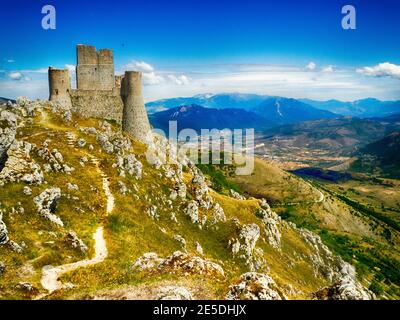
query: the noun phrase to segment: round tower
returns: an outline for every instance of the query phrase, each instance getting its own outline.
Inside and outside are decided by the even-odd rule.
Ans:
[[[63,107],[67,108],[71,107],[71,101],[70,97],[71,85],[69,71],[68,69],[62,70],[49,67],[48,73],[49,83],[49,92],[50,90],[49,100],[58,103]]]
[[[126,71],[121,86],[121,95],[124,105],[122,123],[122,129],[130,134],[135,138],[143,143],[147,142],[148,135],[151,129],[144,103],[142,92],[141,73],[134,71]]]

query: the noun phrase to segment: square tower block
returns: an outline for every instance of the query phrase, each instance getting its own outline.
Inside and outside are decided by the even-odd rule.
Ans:
[[[77,90],[111,90],[115,87],[113,54],[112,50],[106,49],[102,49],[97,52],[95,46],[77,45],[77,66],[76,70],[77,86]]]

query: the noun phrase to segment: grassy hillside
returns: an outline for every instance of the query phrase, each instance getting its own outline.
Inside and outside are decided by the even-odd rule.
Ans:
[[[251,271],[269,275],[275,282],[275,290],[289,299],[310,299],[316,291],[340,279],[342,262],[339,257],[333,255],[312,235],[290,223],[281,220],[258,199],[251,197],[241,200],[228,196],[227,189],[233,186],[257,197],[266,197],[278,205],[295,201],[312,201],[321,195],[308,183],[257,159],[254,176],[235,180],[233,184],[227,179],[208,172],[205,178],[191,163],[178,163],[167,166],[151,165],[146,160],[146,146],[121,133],[118,125],[97,119],[84,119],[55,108],[46,102],[26,103],[35,110],[26,114],[24,105],[8,110],[19,115],[16,139],[36,145],[24,159],[36,163],[42,168],[45,182],[31,185],[24,182],[4,180],[0,187],[0,202],[3,222],[7,226],[9,241],[0,246],[0,261],[5,267],[0,276],[0,299],[59,299],[74,298],[78,299],[155,298],[158,291],[172,284],[186,287],[195,298],[224,299],[232,284],[237,284],[242,274]],[[103,226],[108,255],[98,263],[75,269],[62,275],[59,280],[63,285],[52,293],[43,288],[44,267],[61,265],[94,257],[93,233]],[[178,250],[187,253],[189,257],[199,256],[201,261],[223,270],[223,275],[210,269],[194,269],[190,263],[179,268],[179,262],[136,269],[138,258],[152,251],[164,260]],[[61,188],[61,198],[50,207],[50,213],[60,218],[65,223],[63,227],[51,222],[39,213],[34,199],[44,191],[51,187]],[[51,170],[49,159],[42,156],[45,147],[53,154],[62,153],[63,163],[76,170],[56,169],[53,161]],[[69,230],[75,231],[77,235],[88,247],[87,251],[78,250],[67,240]],[[115,204],[107,215],[109,196],[105,191],[105,182],[109,188]],[[287,219],[306,225],[303,221],[292,218],[301,216],[304,212],[292,216],[288,206]],[[176,188],[185,185],[186,195],[176,196]],[[188,209],[194,204],[199,207],[197,218]],[[11,153],[9,148],[5,169],[11,167]],[[364,286],[370,286],[371,275],[363,278]],[[28,185],[32,189],[29,195],[24,190]],[[143,165],[138,175],[138,160]],[[215,190],[206,186],[220,185]],[[234,243],[240,244],[235,252]],[[136,164],[135,170],[127,167]],[[259,290],[251,285],[249,290]]]

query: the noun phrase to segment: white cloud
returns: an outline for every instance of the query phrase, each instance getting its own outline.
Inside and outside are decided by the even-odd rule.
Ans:
[[[168,79],[172,81],[172,83],[173,83],[177,85],[188,85],[189,83],[190,82],[188,77],[184,75],[177,76],[173,75],[168,75]]]
[[[8,63],[13,63],[16,61],[13,59],[6,59],[4,60]]]
[[[10,72],[8,75],[8,76],[10,79],[18,81],[22,79],[23,78],[23,74],[21,72],[17,71],[12,71],[14,72]]]
[[[139,71],[143,73],[150,73],[154,72],[154,67],[151,65],[143,61],[138,61],[134,60],[132,61],[126,65],[126,69],[129,70],[135,71]]]
[[[71,73],[75,72],[75,65],[69,64],[65,64],[65,65],[64,67],[69,70],[70,74]]]
[[[326,73],[330,73],[334,72],[333,66],[331,65],[327,66],[322,69],[322,72]]]
[[[30,69],[20,70],[20,72],[25,73],[30,73],[47,74],[48,72],[48,68],[39,68],[37,69]]]
[[[397,65],[387,62],[370,67],[365,67],[357,69],[356,68],[356,72],[369,76],[378,77],[390,77],[398,79],[400,79],[400,65]]]
[[[155,85],[163,83],[165,80],[163,76],[158,75],[154,72],[151,72],[147,73],[142,73],[142,77],[144,85]]]
[[[316,65],[315,63],[311,61],[311,62],[308,63],[305,68],[307,68],[305,69],[311,71],[315,70],[316,66]]]

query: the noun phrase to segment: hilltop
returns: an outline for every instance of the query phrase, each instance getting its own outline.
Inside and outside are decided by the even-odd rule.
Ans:
[[[151,164],[146,161],[146,150],[168,148],[168,142],[157,136],[151,145],[147,147],[121,131],[119,125],[99,119],[85,119],[52,103],[19,99],[17,104],[3,105],[0,115],[2,135],[1,145],[2,166],[0,174],[0,201],[1,205],[0,240],[0,298],[47,299],[75,298],[80,299],[130,299],[195,298],[218,299],[370,299],[374,295],[364,287],[369,287],[369,276],[358,279],[354,267],[328,248],[317,234],[284,220],[270,208],[266,199],[230,190],[224,183],[215,188],[215,180],[209,171],[206,175],[187,158],[177,159],[171,164],[164,164],[156,159]],[[290,182],[288,175],[275,167],[277,183]],[[321,192],[298,178],[294,178],[299,186],[304,183],[319,197]],[[289,194],[298,192],[296,186]],[[277,189],[276,197],[282,197]]]

